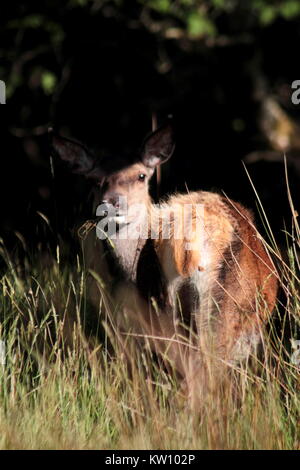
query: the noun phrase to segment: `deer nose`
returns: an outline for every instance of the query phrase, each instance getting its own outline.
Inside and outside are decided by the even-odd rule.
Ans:
[[[119,203],[119,197],[118,195],[114,195],[109,198],[109,203],[113,205],[116,209],[118,209],[120,204]]]

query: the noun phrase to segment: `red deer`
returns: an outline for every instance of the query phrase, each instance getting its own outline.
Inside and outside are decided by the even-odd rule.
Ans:
[[[168,123],[146,138],[139,153],[129,158],[97,159],[81,144],[52,133],[52,145],[55,153],[68,163],[73,172],[94,180],[95,207],[101,204],[105,209],[102,215],[107,215],[111,207],[115,212],[106,219],[114,225],[114,238],[111,244],[107,236],[97,237],[96,230],[90,231],[84,242],[88,267],[106,280],[116,301],[123,304],[118,311],[117,322],[122,330],[146,337],[151,348],[168,360],[184,379],[191,397],[200,383],[206,382],[207,376],[204,357],[208,355],[214,358],[218,372],[227,365],[236,363],[252,355],[261,340],[261,328],[274,308],[277,291],[276,270],[253,223],[252,214],[241,205],[215,193],[202,191],[172,195],[158,206],[152,203],[149,193],[149,182],[157,166],[167,161],[171,156],[175,148],[172,126]],[[183,211],[185,206],[191,207],[192,237],[187,237],[184,230],[185,222]],[[99,306],[99,290],[91,278],[90,283],[90,295],[95,304]],[[130,213],[130,208],[139,203],[140,210]],[[126,199],[128,212],[121,202]],[[188,334],[190,342],[184,341]]]

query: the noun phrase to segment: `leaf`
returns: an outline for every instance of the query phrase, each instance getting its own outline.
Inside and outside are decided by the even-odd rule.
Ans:
[[[212,2],[213,6],[217,8],[221,8],[225,7],[225,0],[212,0]]]
[[[42,73],[41,80],[41,85],[44,90],[45,94],[49,94],[48,95],[52,94],[56,85],[57,81],[57,79],[55,75],[50,71],[45,71]]]
[[[261,9],[260,14],[260,21],[263,25],[267,25],[273,22],[275,19],[277,15],[277,10],[275,7],[271,6],[265,6]]]
[[[282,4],[279,8],[279,10],[281,14],[285,19],[289,19],[294,17],[300,14],[300,4],[298,0],[291,0]]]
[[[163,13],[167,13],[169,12],[171,7],[170,0],[153,0],[150,2],[150,6],[154,9],[158,11]]]
[[[216,29],[214,24],[205,16],[198,12],[192,12],[188,17],[187,21],[187,25],[188,31],[190,35],[195,37],[200,36],[212,36],[216,34]]]

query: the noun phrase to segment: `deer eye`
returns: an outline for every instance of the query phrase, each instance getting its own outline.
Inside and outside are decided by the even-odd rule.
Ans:
[[[144,181],[146,177],[146,175],[142,173],[140,173],[138,177],[139,182],[140,181]]]

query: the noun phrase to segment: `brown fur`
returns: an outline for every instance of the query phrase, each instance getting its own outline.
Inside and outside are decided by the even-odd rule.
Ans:
[[[201,251],[199,237],[192,241],[199,245],[199,250],[187,251],[185,247],[186,239],[175,240],[173,236],[170,240],[159,240],[156,245],[160,261],[165,272],[170,272],[170,260],[163,256],[167,247],[172,247],[168,254],[173,253],[173,271],[181,278],[191,278],[197,269],[203,273],[207,269],[211,270],[209,282],[212,297],[217,304],[218,312],[217,326],[218,334],[218,349],[224,351],[230,358],[233,345],[240,335],[253,331],[258,331],[274,308],[277,290],[277,274],[274,266],[253,223],[253,219],[250,213],[239,204],[212,193],[202,192],[197,192],[187,195],[172,196],[163,210],[178,204],[204,204],[204,215],[203,228],[211,250],[208,268],[201,266],[204,255]],[[212,304],[210,314],[217,307]]]

